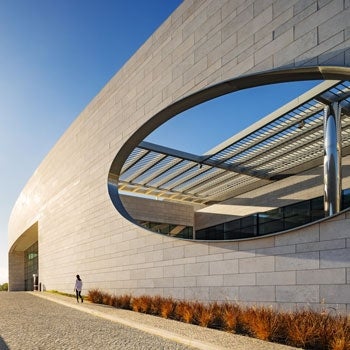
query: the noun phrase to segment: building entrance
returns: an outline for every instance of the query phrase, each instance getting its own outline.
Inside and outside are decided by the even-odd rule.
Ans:
[[[27,291],[31,291],[35,290],[35,286],[37,290],[38,282],[37,284],[38,278],[38,242],[36,242],[25,251],[25,257],[24,255],[25,261],[24,267],[25,269],[25,290]]]

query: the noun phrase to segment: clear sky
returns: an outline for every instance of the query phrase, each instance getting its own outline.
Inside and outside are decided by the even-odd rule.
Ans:
[[[45,156],[71,123],[89,102],[132,55],[180,4],[182,0],[0,0],[0,7],[0,149],[1,179],[0,220],[0,283],[7,282],[8,276],[7,260],[8,244],[7,226],[10,214],[15,201],[28,180]]]
[[[0,149],[1,179],[2,187],[0,205],[0,283],[8,282],[7,259],[8,245],[7,225],[12,208],[22,189],[42,160],[63,133],[89,102],[132,55],[180,4],[182,0],[30,0],[0,0],[0,110],[1,126]],[[302,92],[314,83],[302,84],[285,84],[277,88],[273,86],[245,91],[204,104],[176,118],[149,137],[149,141],[199,154],[203,153]],[[202,137],[200,143],[193,136],[200,125]],[[177,138],[168,138],[175,131]],[[170,145],[168,140],[177,140]]]

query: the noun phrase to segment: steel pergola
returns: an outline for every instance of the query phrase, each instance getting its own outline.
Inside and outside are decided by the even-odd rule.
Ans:
[[[339,102],[341,106],[342,142],[343,153],[349,153],[350,147],[350,81],[332,81],[324,82],[280,108],[251,126],[203,155],[197,155],[180,151],[143,141],[135,148],[126,161],[119,176],[118,187],[120,191],[136,195],[152,196],[168,200],[181,201],[206,205],[223,201],[264,184],[291,176],[319,165],[323,163],[323,111],[325,106],[334,102]]]

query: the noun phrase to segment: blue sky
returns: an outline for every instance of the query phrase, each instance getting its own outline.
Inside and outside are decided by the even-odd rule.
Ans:
[[[7,225],[12,208],[22,189],[42,160],[59,138],[89,102],[132,55],[178,6],[182,0],[135,0],[131,1],[111,0],[1,0],[0,5],[0,109],[1,126],[0,153],[2,191],[0,205],[0,284],[7,281],[7,258],[8,246]],[[203,153],[301,93],[306,89],[305,84],[284,84],[277,88],[273,86],[247,90],[209,102],[175,118],[150,136],[149,141],[199,154]],[[198,130],[198,125],[202,125],[200,142],[193,137],[193,131]],[[176,133],[177,138],[168,138],[171,133]],[[308,83],[307,88],[315,84]],[[168,142],[176,139],[175,143]]]
[[[176,116],[158,128],[147,137],[147,141],[188,152],[198,154],[203,154],[260,119],[264,117],[316,85],[321,82],[317,81],[302,81],[300,82],[292,82],[261,86],[239,91],[234,93],[222,96],[199,105]],[[176,129],[176,137],[169,137],[169,135],[173,135]],[[200,129],[200,134],[197,133],[198,129]]]
[[[89,102],[132,55],[180,4],[182,0],[134,0],[128,1],[110,0],[0,0],[0,125],[1,129],[0,146],[1,179],[0,222],[0,283],[7,281],[8,221],[13,206],[20,192],[41,161],[72,122]]]

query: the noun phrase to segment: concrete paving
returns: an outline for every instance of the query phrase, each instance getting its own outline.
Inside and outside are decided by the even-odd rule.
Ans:
[[[90,302],[79,303],[73,298],[47,292],[2,292],[0,296],[0,350],[46,349],[101,349],[146,350],[150,349],[183,350],[197,349],[208,350],[226,350],[230,349],[241,350],[249,349],[260,350],[279,350],[296,349],[291,347],[266,342],[251,338],[162,318],[126,310],[122,310],[107,306],[89,303]]]

